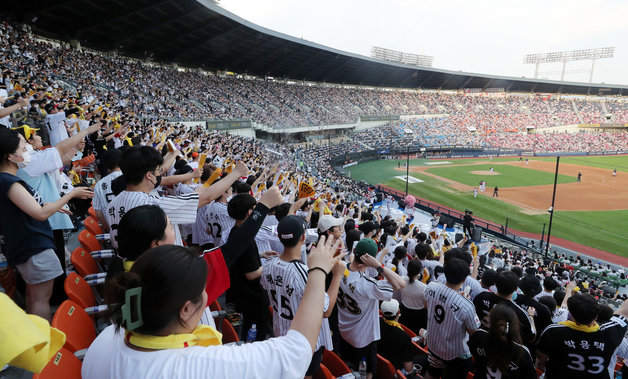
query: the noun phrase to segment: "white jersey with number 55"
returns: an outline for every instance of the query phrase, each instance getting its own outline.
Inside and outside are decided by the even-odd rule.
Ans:
[[[262,274],[260,279],[262,287],[267,291],[273,310],[273,329],[275,337],[286,335],[290,328],[291,323],[296,313],[304,293],[308,275],[308,267],[300,260],[295,260],[288,262],[282,260],[278,258],[272,258],[263,268]],[[323,346],[328,350],[333,350],[333,345],[328,320],[323,318],[316,348]],[[327,311],[329,304],[329,297],[325,293],[325,300],[323,312]]]
[[[337,300],[339,329],[343,339],[356,348],[363,348],[372,342],[380,339],[379,306],[379,301],[388,301],[392,299],[393,289],[391,284],[384,280],[378,280],[369,277],[362,272],[352,271],[347,270],[341,281]]]

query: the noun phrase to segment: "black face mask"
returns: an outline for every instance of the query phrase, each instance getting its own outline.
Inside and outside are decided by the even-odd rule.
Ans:
[[[160,186],[161,181],[162,179],[162,175],[157,176],[156,174],[155,176],[156,180],[155,183],[153,183],[155,189]]]

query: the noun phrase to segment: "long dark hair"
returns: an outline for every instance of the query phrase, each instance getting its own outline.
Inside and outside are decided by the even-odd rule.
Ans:
[[[151,248],[153,241],[159,241],[164,239],[165,231],[167,224],[167,217],[164,211],[158,205],[144,205],[132,209],[123,216],[118,227],[118,254],[122,257],[131,260],[135,260],[143,253]]]
[[[501,304],[494,307],[490,312],[488,316],[490,326],[488,332],[489,334],[485,348],[487,361],[487,366],[499,370],[503,373],[507,371],[508,364],[512,361],[518,361],[521,349],[513,349],[513,343],[521,344],[520,330],[518,318],[513,310],[504,304]]]
[[[397,246],[399,247],[396,247],[393,253],[394,255],[394,259],[393,257],[392,264],[396,267],[398,267],[399,262],[403,260],[403,258],[405,258],[407,254],[407,250],[406,248],[402,246]],[[397,272],[398,274],[398,269]]]
[[[416,259],[409,261],[407,268],[407,274],[409,279],[409,283],[413,283],[414,281],[414,277],[422,272],[422,266],[421,262],[417,259]]]
[[[141,309],[143,324],[135,330],[140,334],[156,335],[169,325],[173,320],[177,320],[183,326],[186,320],[181,320],[179,316],[181,307],[188,301],[200,304],[205,287],[207,275],[207,266],[204,260],[190,248],[171,245],[165,245],[148,250],[137,259],[129,272],[121,273],[108,282],[105,287],[105,299],[109,307],[109,313],[117,330],[124,326],[120,316],[122,306],[125,302],[125,295],[126,291],[137,287],[141,288]]]

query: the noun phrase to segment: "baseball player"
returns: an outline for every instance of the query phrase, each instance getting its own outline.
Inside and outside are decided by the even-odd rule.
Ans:
[[[375,257],[378,249],[376,243],[371,239],[362,239],[357,244],[354,250],[354,260],[348,264],[341,281],[337,300],[339,328],[342,338],[346,343],[344,356],[349,357],[357,368],[362,357],[366,358],[367,368],[367,378],[371,378],[377,367],[377,342],[380,338],[379,309],[379,301],[390,301],[394,290],[399,290],[406,286],[405,280],[391,270],[382,266]],[[377,268],[377,273],[386,280],[376,280],[365,275],[365,270],[369,267]]]
[[[261,278],[261,285],[267,292],[273,308],[273,329],[275,337],[286,335],[289,330],[293,317],[297,310],[304,294],[308,272],[308,267],[301,259],[301,249],[305,241],[306,223],[300,216],[291,215],[282,219],[277,226],[277,232],[279,239],[284,246],[284,250],[280,257],[271,259],[267,264],[263,266]],[[346,266],[340,260],[334,267],[332,280],[325,297],[325,306],[323,320],[315,351],[310,366],[306,372],[306,377],[312,377],[319,369],[324,349],[333,350],[333,343],[327,318],[331,313],[337,297],[340,280]]]
[[[445,262],[444,267],[445,284],[432,281],[425,289],[425,306],[428,312],[427,330],[428,356],[428,370],[425,378],[439,378],[443,375],[449,378],[465,378],[472,364],[470,351],[466,343],[469,335],[475,332],[481,325],[472,302],[459,292],[470,272],[469,265],[465,260],[450,256]]]
[[[609,322],[599,325],[596,321],[599,310],[599,306],[596,299],[587,294],[576,294],[568,298],[567,304],[572,320],[550,325],[543,331],[537,346],[537,368],[545,371],[545,377],[549,379],[556,378],[613,378],[615,353],[627,330],[628,302],[624,302],[620,308]],[[574,285],[570,285],[569,290],[573,290]]]

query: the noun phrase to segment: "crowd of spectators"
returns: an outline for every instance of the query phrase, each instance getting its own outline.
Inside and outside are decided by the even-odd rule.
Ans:
[[[406,135],[416,135],[421,144],[507,145],[522,125],[506,114],[544,106],[526,104],[526,98],[497,98],[295,84],[214,75],[152,66],[148,63],[38,41],[22,27],[4,23],[0,28],[2,79],[0,118],[0,252],[25,284],[25,311],[38,317],[35,330],[48,332],[36,349],[60,349],[60,335],[45,328],[52,317],[51,296],[64,291],[53,283],[69,273],[62,230],[71,212],[82,213],[79,202],[94,197],[92,204],[99,226],[108,233],[116,255],[101,262],[107,277],[104,287],[105,329],[91,342],[82,365],[83,378],[183,377],[314,377],[327,350],[333,351],[354,370],[372,378],[385,358],[406,377],[467,377],[467,373],[537,377],[535,369],[546,370],[547,378],[612,373],[617,357],[626,358],[628,304],[607,309],[593,296],[604,297],[604,277],[625,279],[624,273],[579,259],[537,257],[528,252],[494,246],[482,257],[466,235],[460,240],[436,227],[424,230],[412,223],[412,215],[383,217],[373,206],[375,193],[333,170],[328,159],[372,147],[412,145]],[[367,130],[339,140],[287,145],[269,143],[166,121],[175,118],[248,118],[274,126],[313,125],[348,122],[363,114],[378,115],[392,113],[452,113],[448,118],[418,119]],[[627,145],[626,133],[537,135],[548,151],[570,144],[577,148],[609,149]],[[9,363],[42,369],[57,351],[20,358],[26,334],[9,322],[0,325],[8,338],[0,366]],[[241,315],[240,338],[252,344],[224,346],[209,306],[216,301]],[[555,102],[534,110],[566,122],[580,118],[572,101]],[[19,320],[23,313],[1,292],[2,311]],[[577,274],[582,269],[600,276],[599,283]],[[490,130],[481,139],[471,128]],[[600,112],[602,108],[591,107],[586,113]]]

